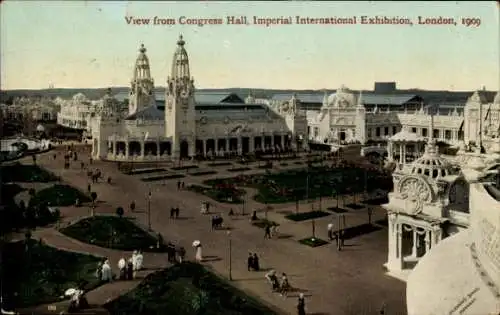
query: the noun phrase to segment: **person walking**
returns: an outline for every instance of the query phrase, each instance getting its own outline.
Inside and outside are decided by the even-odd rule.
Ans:
[[[249,253],[249,255],[247,259],[247,270],[250,271],[254,270],[254,257],[252,253]]]
[[[255,271],[259,271],[260,269],[259,258],[255,252],[253,255],[253,268]]]
[[[305,310],[305,301],[304,294],[302,293],[300,293],[298,299],[297,310],[297,314],[300,315],[306,315]]]
[[[328,238],[331,242],[333,239],[333,224],[331,223],[329,223],[327,227],[327,232]]]
[[[184,247],[180,247],[178,253],[179,263],[183,263],[185,257],[186,251]]]
[[[270,239],[271,237],[271,229],[269,224],[268,223],[265,227],[265,232],[264,239]]]
[[[288,279],[285,273],[283,273],[282,276],[282,280],[280,286],[280,295],[286,298],[290,287]]]

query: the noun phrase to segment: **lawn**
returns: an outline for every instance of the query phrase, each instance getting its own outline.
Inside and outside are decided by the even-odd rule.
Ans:
[[[104,306],[113,315],[133,314],[138,315],[164,315],[168,314],[183,315],[220,315],[224,314],[231,315],[275,315],[275,312],[262,305],[255,299],[235,288],[200,265],[188,262],[174,266],[147,276],[135,289]]]
[[[238,186],[255,188],[259,191],[254,197],[255,200],[261,203],[273,204],[294,202],[298,200],[315,199],[322,197],[331,197],[335,190],[342,194],[350,194],[363,192],[365,188],[365,169],[351,167],[339,168],[333,168],[329,166],[322,166],[297,169],[259,175],[242,175],[231,178],[217,179],[203,182],[209,186],[226,183],[231,183]],[[368,192],[378,189],[392,190],[392,179],[388,176],[383,175],[374,171],[366,171],[366,187]]]
[[[309,237],[304,239],[299,240],[299,243],[315,248],[314,247],[324,246],[323,245],[329,244],[328,242],[318,238],[313,237]]]
[[[217,174],[217,171],[210,170],[206,170],[204,171],[199,171],[190,173],[189,175],[194,176],[201,176]]]
[[[186,177],[184,176],[186,175],[178,174],[165,174],[163,175],[151,176],[149,177],[141,178],[141,181],[148,182],[164,180],[173,179],[178,179]]]
[[[233,186],[229,185],[215,185],[211,187],[206,187],[198,185],[190,185],[186,188],[189,190],[206,196],[214,200],[222,203],[239,204],[244,203],[242,198],[246,192],[242,189],[238,189]]]
[[[311,219],[315,219],[327,216],[331,215],[330,214],[330,213],[322,211],[309,211],[311,212],[296,213],[287,215],[284,217],[295,222],[303,221]]]
[[[230,168],[226,170],[229,172],[234,172],[232,173],[238,172],[242,172],[247,171],[252,169],[248,167],[238,167],[236,168]]]
[[[75,287],[78,283],[86,283],[86,289],[95,288],[98,284],[94,274],[99,258],[94,256],[80,254],[63,251],[41,244],[37,241],[31,240],[27,242],[21,241],[5,244],[3,252],[3,263],[0,267],[3,275],[3,292],[4,302],[8,305],[6,309],[10,309],[30,306],[58,301],[60,296],[69,288]]]
[[[208,163],[207,165],[212,167],[225,166],[230,166],[233,164],[230,162],[211,162],[213,163]]]
[[[19,163],[15,163],[10,165],[1,166],[0,171],[3,183],[18,182],[49,182],[58,181],[59,179],[56,175],[36,165],[26,165]]]
[[[170,169],[175,170],[186,170],[195,169],[199,168],[199,166],[193,165],[189,165],[187,166],[183,166],[173,167]]]
[[[33,204],[37,205],[43,204],[51,206],[68,206],[75,205],[77,199],[82,203],[92,201],[89,197],[77,189],[71,186],[67,185],[61,185],[57,184],[47,188],[43,189],[37,192],[32,199]]]
[[[61,233],[83,242],[103,247],[121,250],[132,251],[132,250],[157,251],[157,239],[147,232],[132,222],[130,219],[111,216],[96,216],[81,220],[65,228],[61,229]]]

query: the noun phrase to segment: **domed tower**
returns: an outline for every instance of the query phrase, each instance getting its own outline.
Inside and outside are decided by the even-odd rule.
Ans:
[[[154,82],[151,77],[149,60],[146,54],[146,49],[142,43],[139,50],[139,54],[136,60],[129,96],[129,116],[149,106],[156,106],[155,102],[154,87]]]
[[[177,47],[173,57],[171,70],[171,74],[167,79],[167,85],[165,95],[165,129],[167,137],[171,137],[172,143],[172,153],[174,158],[183,158],[192,157],[195,153],[195,130],[196,126],[195,117],[194,79],[190,77],[189,58],[184,44],[186,44],[181,34],[177,42]]]

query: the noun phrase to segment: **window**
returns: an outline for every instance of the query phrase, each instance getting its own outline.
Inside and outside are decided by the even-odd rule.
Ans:
[[[389,127],[384,127],[384,134],[386,137],[389,133]]]
[[[432,174],[432,178],[436,178],[438,176],[439,172],[437,169],[434,169]]]
[[[381,133],[380,127],[376,127],[376,137],[380,137]]]
[[[398,127],[394,126],[392,128],[392,134],[396,134],[397,132],[397,128]]]
[[[412,128],[411,131],[413,133],[417,133],[417,128]]]
[[[436,138],[440,138],[440,134],[439,129],[434,129],[433,132],[433,137]]]
[[[430,173],[429,169],[425,169],[424,171],[424,175],[429,176],[430,174]]]
[[[451,130],[445,130],[445,139],[447,140],[451,140],[452,138],[452,134]]]
[[[464,133],[461,129],[459,132],[458,130],[458,140],[464,140]]]
[[[314,137],[318,137],[319,133],[319,127],[314,127]]]
[[[427,128],[422,128],[422,135],[423,137],[427,137],[428,132]]]
[[[372,136],[372,130],[370,127],[368,130],[368,138],[371,138]]]

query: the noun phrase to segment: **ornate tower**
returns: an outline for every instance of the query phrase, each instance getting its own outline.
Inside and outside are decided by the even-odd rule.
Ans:
[[[149,60],[146,54],[146,49],[142,43],[137,57],[134,69],[133,77],[129,94],[129,116],[149,106],[156,106],[155,102],[154,87],[154,80],[151,78]]]
[[[173,57],[171,73],[167,80],[167,84],[165,98],[165,125],[166,136],[172,138],[172,150],[173,158],[181,158],[192,157],[195,153],[195,129],[196,125],[195,118],[194,79],[190,77],[189,60],[188,55],[185,49],[185,42],[181,34],[177,43],[177,47]]]

